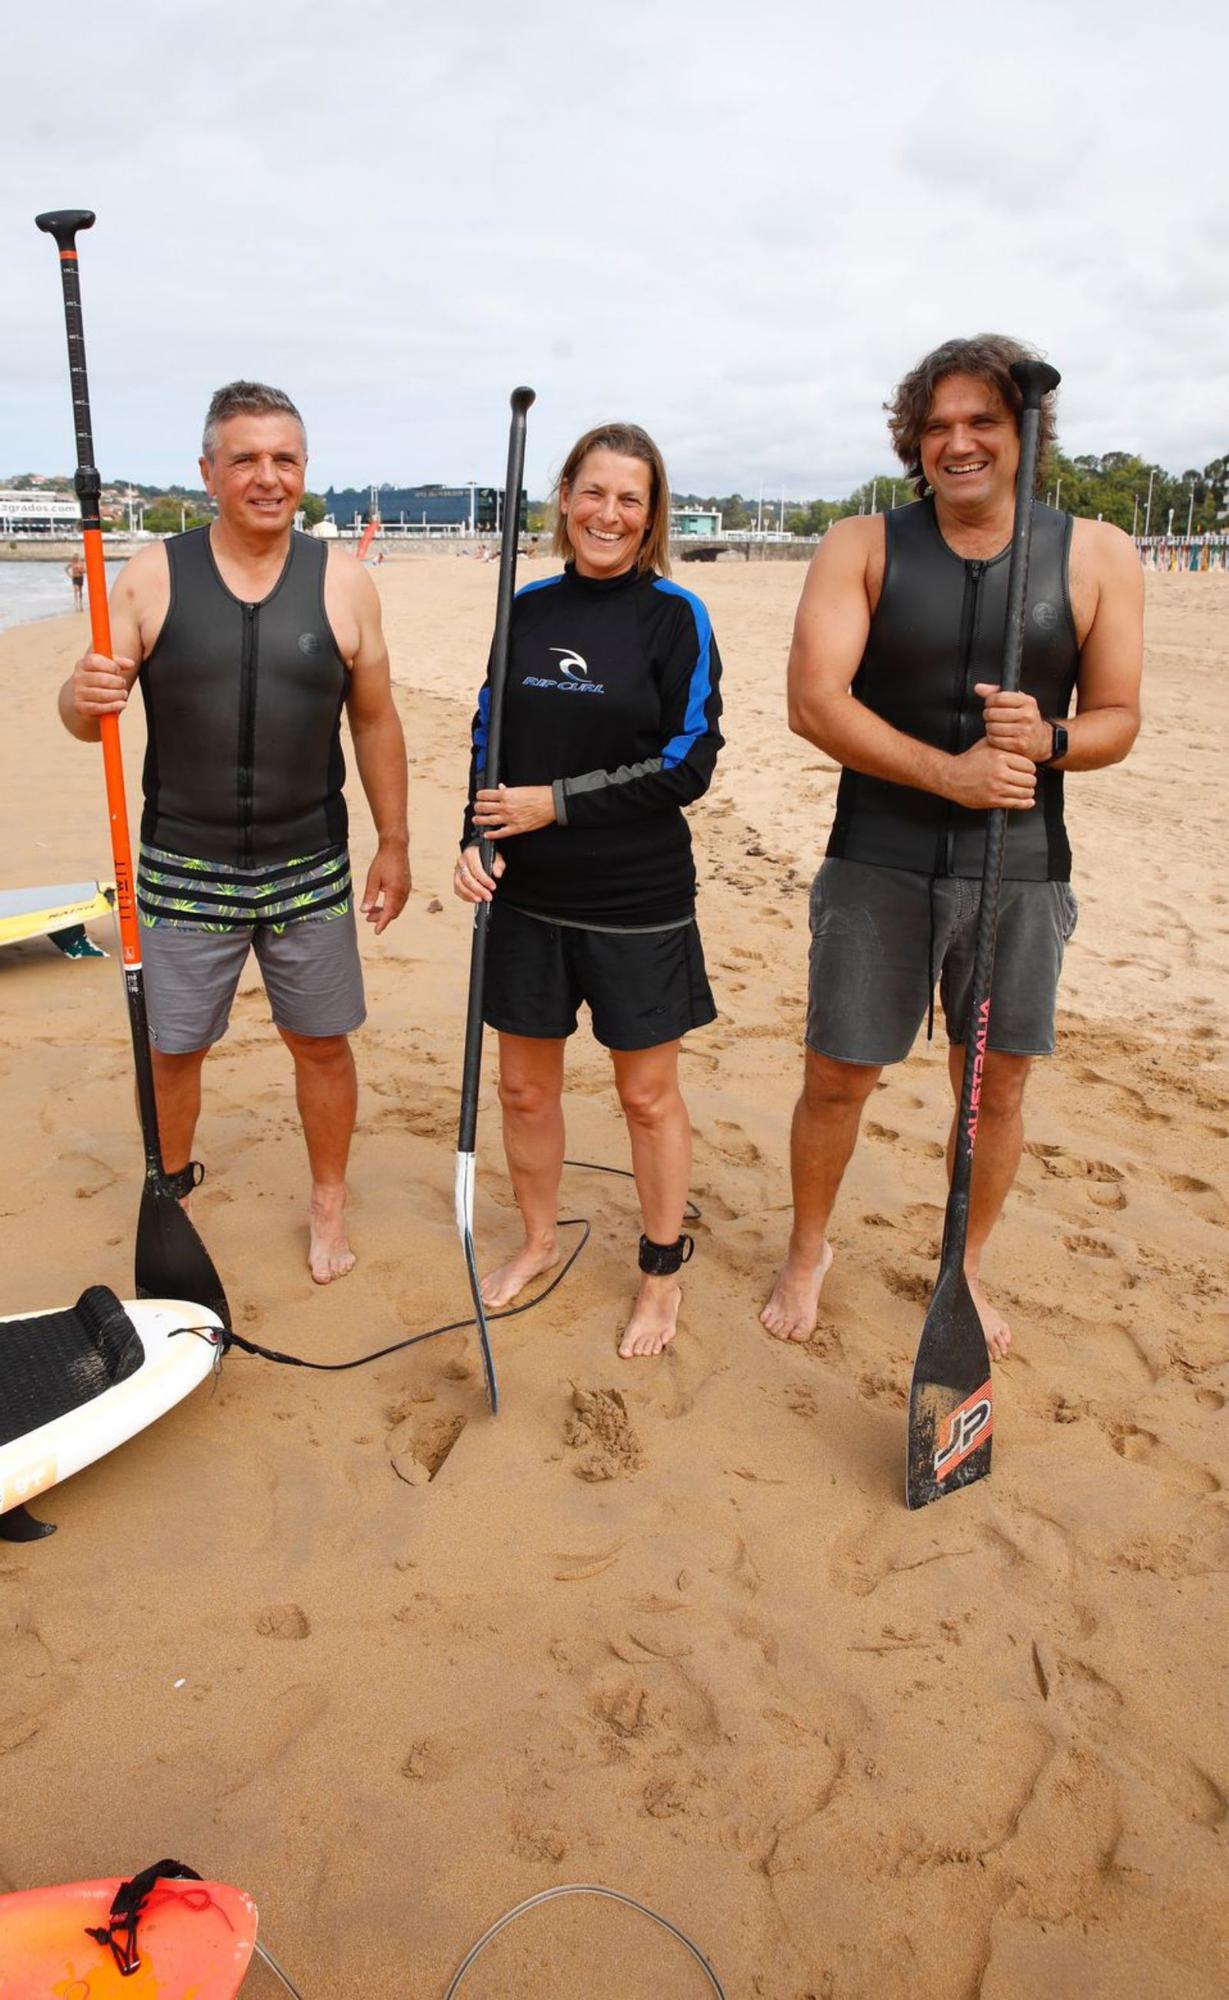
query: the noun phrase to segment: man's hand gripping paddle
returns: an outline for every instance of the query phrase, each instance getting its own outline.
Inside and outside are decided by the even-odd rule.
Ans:
[[[1005,808],[989,811],[975,959],[952,1179],[947,1205],[939,1274],[916,1355],[909,1405],[906,1492],[908,1507],[916,1509],[989,1474],[991,1464],[993,1396],[989,1355],[982,1326],[964,1271],[973,1159],[990,1018],[993,969],[1007,817]],[[1033,503],[1042,398],[1059,385],[1059,372],[1041,361],[1014,364],[1011,373],[1024,398],[1001,679],[1004,691],[1017,691],[1020,683]]]
[[[108,713],[100,721],[125,984],[146,1168],[135,1247],[135,1286],[138,1297],[179,1299],[204,1306],[230,1326],[229,1308],[219,1276],[180,1200],[202,1176],[195,1162],[173,1176],[164,1169],[159,1138],[121,755],[118,717]],[[99,507],[101,481],[95,465],[75,239],[78,232],[94,225],[93,211],[70,210],[39,214],[35,224],[54,238],[60,258],[78,463],[74,481],[81,511],[93,651],[110,659],[112,651]]]
[[[481,1298],[473,1235],[476,1130],[483,1032],[483,981],[491,903],[484,901],[476,905],[472,940],[455,1185],[456,1224],[465,1256],[491,1412],[498,1411],[498,1388],[484,1305]],[[530,387],[513,390],[495,628],[489,678],[488,732],[483,782],[488,789],[499,784],[503,702],[508,662],[510,625],[519,535],[527,413],[536,396]],[[493,849],[485,833],[478,836],[482,868],[491,873]]]

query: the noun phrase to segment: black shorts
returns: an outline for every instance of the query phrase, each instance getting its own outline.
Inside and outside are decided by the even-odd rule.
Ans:
[[[610,1050],[638,1051],[671,1041],[717,1018],[696,922],[665,931],[615,933],[554,924],[514,909],[495,897],[491,910],[484,984],[484,1020],[496,1031],[532,1038],[563,1039],[575,1032],[581,1001],[589,1005],[595,1038]]]

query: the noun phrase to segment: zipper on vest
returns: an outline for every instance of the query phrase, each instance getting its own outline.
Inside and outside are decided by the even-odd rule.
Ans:
[[[952,755],[960,755],[964,732],[968,671],[972,656],[980,590],[986,563],[980,559],[965,562],[965,578],[958,649],[958,676],[955,689],[954,715],[950,747]],[[955,834],[955,805],[948,801],[942,840],[943,857],[941,872],[949,877],[953,871]]]
[[[241,665],[239,766],[238,774],[239,851],[238,866],[254,866],[253,809],[257,669],[257,604],[244,604],[243,609],[243,639]]]

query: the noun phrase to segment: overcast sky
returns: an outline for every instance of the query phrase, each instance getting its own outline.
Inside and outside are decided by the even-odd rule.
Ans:
[[[1225,138],[1229,7],[1114,3],[828,5],[826,0],[623,0],[603,6],[487,0],[373,0],[350,6],[307,0],[120,0],[89,6],[7,9],[1,63],[0,472],[71,469],[73,454],[57,263],[32,214],[59,205],[97,210],[81,263],[98,460],[104,474],[194,484],[201,414],[213,387],[240,373],[285,386],[308,419],[311,485],[500,479],[511,387],[533,384],[527,486],[539,494],[578,431],[609,416],[643,422],[662,443],[676,489],[837,497],[891,463],[880,404],[897,377],[938,340],[988,328],[1030,339],[1064,372],[1059,431],[1067,451],[1133,449],[1177,472],[1229,450],[1229,143]]]

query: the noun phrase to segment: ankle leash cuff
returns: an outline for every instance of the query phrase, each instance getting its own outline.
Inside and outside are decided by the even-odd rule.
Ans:
[[[694,1238],[685,1232],[673,1243],[665,1245],[655,1243],[642,1234],[639,1244],[639,1267],[642,1273],[649,1275],[673,1275],[690,1259],[694,1251]]]

